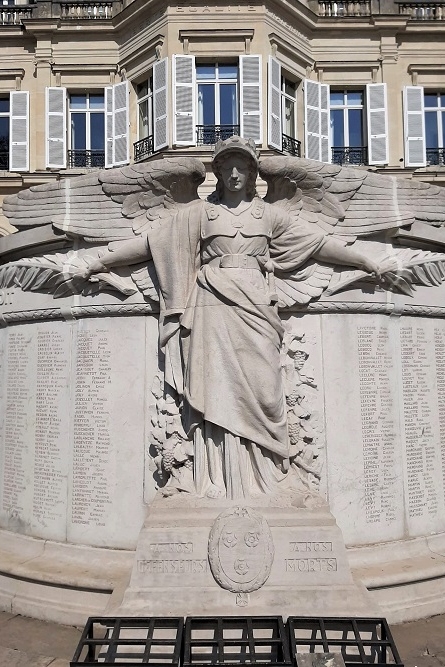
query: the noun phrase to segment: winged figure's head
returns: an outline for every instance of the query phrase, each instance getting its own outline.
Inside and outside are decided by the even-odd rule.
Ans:
[[[220,141],[216,144],[215,151],[212,163],[212,168],[217,180],[216,193],[221,196],[224,186],[224,172],[230,171],[232,162],[238,165],[242,163],[246,166],[240,170],[247,172],[246,189],[246,194],[252,197],[256,194],[256,190],[255,186],[258,173],[259,162],[258,155],[254,141],[251,139],[246,140],[235,135],[224,141]]]

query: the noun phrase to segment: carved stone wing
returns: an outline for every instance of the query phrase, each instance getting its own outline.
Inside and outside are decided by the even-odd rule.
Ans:
[[[200,161],[192,158],[177,158],[160,160],[116,169],[99,171],[89,175],[63,179],[58,182],[36,186],[4,198],[3,210],[10,223],[20,229],[50,224],[70,235],[83,237],[87,242],[109,241],[132,238],[143,233],[155,225],[163,217],[170,214],[180,206],[198,198],[197,187],[205,179],[205,167]]]
[[[36,258],[31,266],[28,260],[11,263],[4,272],[7,279],[20,278],[24,285],[34,285],[34,289],[52,289],[54,296],[62,296],[66,293],[81,292],[91,288],[90,283],[83,284],[75,272],[87,266],[85,259],[94,259],[100,252],[99,245],[130,239],[147,232],[175,213],[180,207],[198,199],[197,188],[205,180],[205,167],[199,160],[192,158],[164,159],[117,169],[99,171],[85,176],[64,179],[59,182],[35,186],[4,199],[3,210],[10,223],[20,229],[51,224],[70,236],[79,237],[96,246],[91,257],[89,249],[78,250],[66,256],[58,255],[53,258]],[[152,300],[158,300],[156,278],[152,263],[148,262],[131,272],[131,279],[122,275],[118,269],[106,274],[97,274],[91,281],[99,281],[99,288],[115,289],[124,294],[131,294],[138,290]]]
[[[418,223],[436,226],[445,226],[445,189],[425,183],[383,175],[359,169],[288,157],[271,157],[262,161],[260,165],[260,176],[269,184],[265,201],[284,208],[293,219],[300,224],[333,236],[349,244],[361,237],[365,239],[373,235],[378,246],[378,233],[389,232]],[[329,287],[328,294],[346,288],[367,276],[363,271],[346,272],[344,278],[330,266],[311,261],[300,270],[276,276],[275,285],[280,307],[290,307],[295,304],[304,304],[320,296]],[[382,274],[381,285],[387,289],[409,293],[412,287],[427,270],[435,275],[442,270],[441,257],[416,254],[416,269],[409,263],[403,266],[403,281],[400,266],[396,277],[392,268]]]
[[[412,224],[415,220],[438,226],[445,225],[445,189],[429,184],[375,173],[356,168],[327,164],[311,160],[286,157],[273,157],[261,161],[260,175],[268,184],[267,201],[281,206],[297,217],[301,224],[316,225],[327,234],[334,234],[350,242],[359,237]]]

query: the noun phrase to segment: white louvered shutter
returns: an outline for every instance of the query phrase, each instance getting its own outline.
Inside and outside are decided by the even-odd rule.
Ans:
[[[196,141],[195,125],[196,111],[195,60],[194,56],[175,55],[173,58],[173,73],[174,89],[173,94],[174,100],[174,120],[173,143],[178,146],[182,145],[186,146],[195,145]]]
[[[329,118],[330,114],[329,101],[330,86],[326,84],[322,84],[311,80],[306,79],[304,83],[305,119],[305,158],[312,159],[330,163],[329,128]]]
[[[282,114],[281,91],[281,63],[275,58],[269,55],[268,68],[268,146],[282,151]]]
[[[240,75],[240,134],[245,139],[251,138],[258,144],[262,144],[262,111],[261,107],[262,95],[262,78],[261,55],[244,55],[239,57]]]
[[[66,105],[66,88],[60,87],[46,87],[46,168],[66,169],[66,116],[67,112]]]
[[[105,91],[105,166],[108,168],[113,166],[114,141],[113,124],[113,87],[106,87],[104,93]]]
[[[129,163],[129,92],[128,81],[124,81],[113,86],[113,138],[114,144],[113,165],[116,166],[127,164]]]
[[[25,91],[14,91],[10,93],[10,156],[9,171],[13,171],[24,172],[29,171],[29,92]]]
[[[389,159],[388,154],[388,136],[387,121],[386,84],[367,84],[367,118],[368,140],[368,163],[371,165],[384,164],[388,164]]]
[[[404,123],[405,145],[405,166],[410,167],[420,167],[426,165],[425,115],[424,112],[424,88],[421,86],[406,86],[404,89],[403,102],[404,100]]]
[[[153,102],[154,130],[153,132],[154,152],[168,146],[168,58],[164,58],[153,65]]]

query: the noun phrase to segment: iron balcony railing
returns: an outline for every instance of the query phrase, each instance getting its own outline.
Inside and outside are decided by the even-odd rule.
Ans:
[[[445,148],[426,148],[426,161],[428,166],[445,166]]]
[[[367,147],[362,146],[358,147],[332,147],[332,163],[339,165],[366,165],[368,161],[368,152]]]
[[[133,144],[134,152],[134,161],[137,162],[142,160],[150,156],[154,153],[154,148],[153,135],[151,135],[138,141]]]
[[[5,171],[9,170],[9,151],[0,151],[0,170],[5,170]]]
[[[240,129],[240,125],[196,125],[197,139],[197,145],[215,145],[220,140],[225,140],[234,135],[239,135]]]
[[[105,152],[102,150],[68,150],[68,168],[103,168],[105,165]]]
[[[301,142],[298,140],[289,136],[290,135],[282,134],[282,151],[288,153],[293,156],[301,157]]]

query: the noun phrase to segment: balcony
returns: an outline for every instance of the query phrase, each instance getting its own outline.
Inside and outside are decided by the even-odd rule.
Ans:
[[[436,2],[433,0],[428,1],[430,2],[404,2],[398,3],[399,9],[399,14],[409,16],[410,19],[418,21],[441,21],[445,20],[445,2]]]
[[[0,151],[0,170],[8,171],[9,169],[9,151]]]
[[[105,165],[105,152],[100,150],[68,150],[68,168],[103,168]]]
[[[428,166],[445,166],[445,148],[426,148],[426,161]]]
[[[72,1],[62,0],[60,3],[60,17],[63,19],[111,19],[113,16],[113,11],[115,3],[111,0],[105,1],[98,1],[78,0]]]
[[[240,125],[196,125],[197,139],[197,145],[215,145],[220,140],[225,140],[234,135],[239,135],[240,129]]]
[[[151,135],[138,141],[133,144],[134,154],[134,161],[137,162],[141,161],[147,158],[153,154],[154,150],[153,135]]]
[[[11,25],[15,26],[20,25],[23,20],[28,19],[32,17],[33,6],[0,6],[0,26],[7,26]]]
[[[331,160],[333,164],[342,165],[352,165],[357,166],[362,165],[366,165],[368,161],[368,152],[367,147],[332,147]]]
[[[318,15],[324,17],[352,17],[371,16],[371,0],[354,1],[319,0],[318,5]]]
[[[284,134],[282,136],[282,151],[296,157],[301,157],[301,142],[296,139]]]

